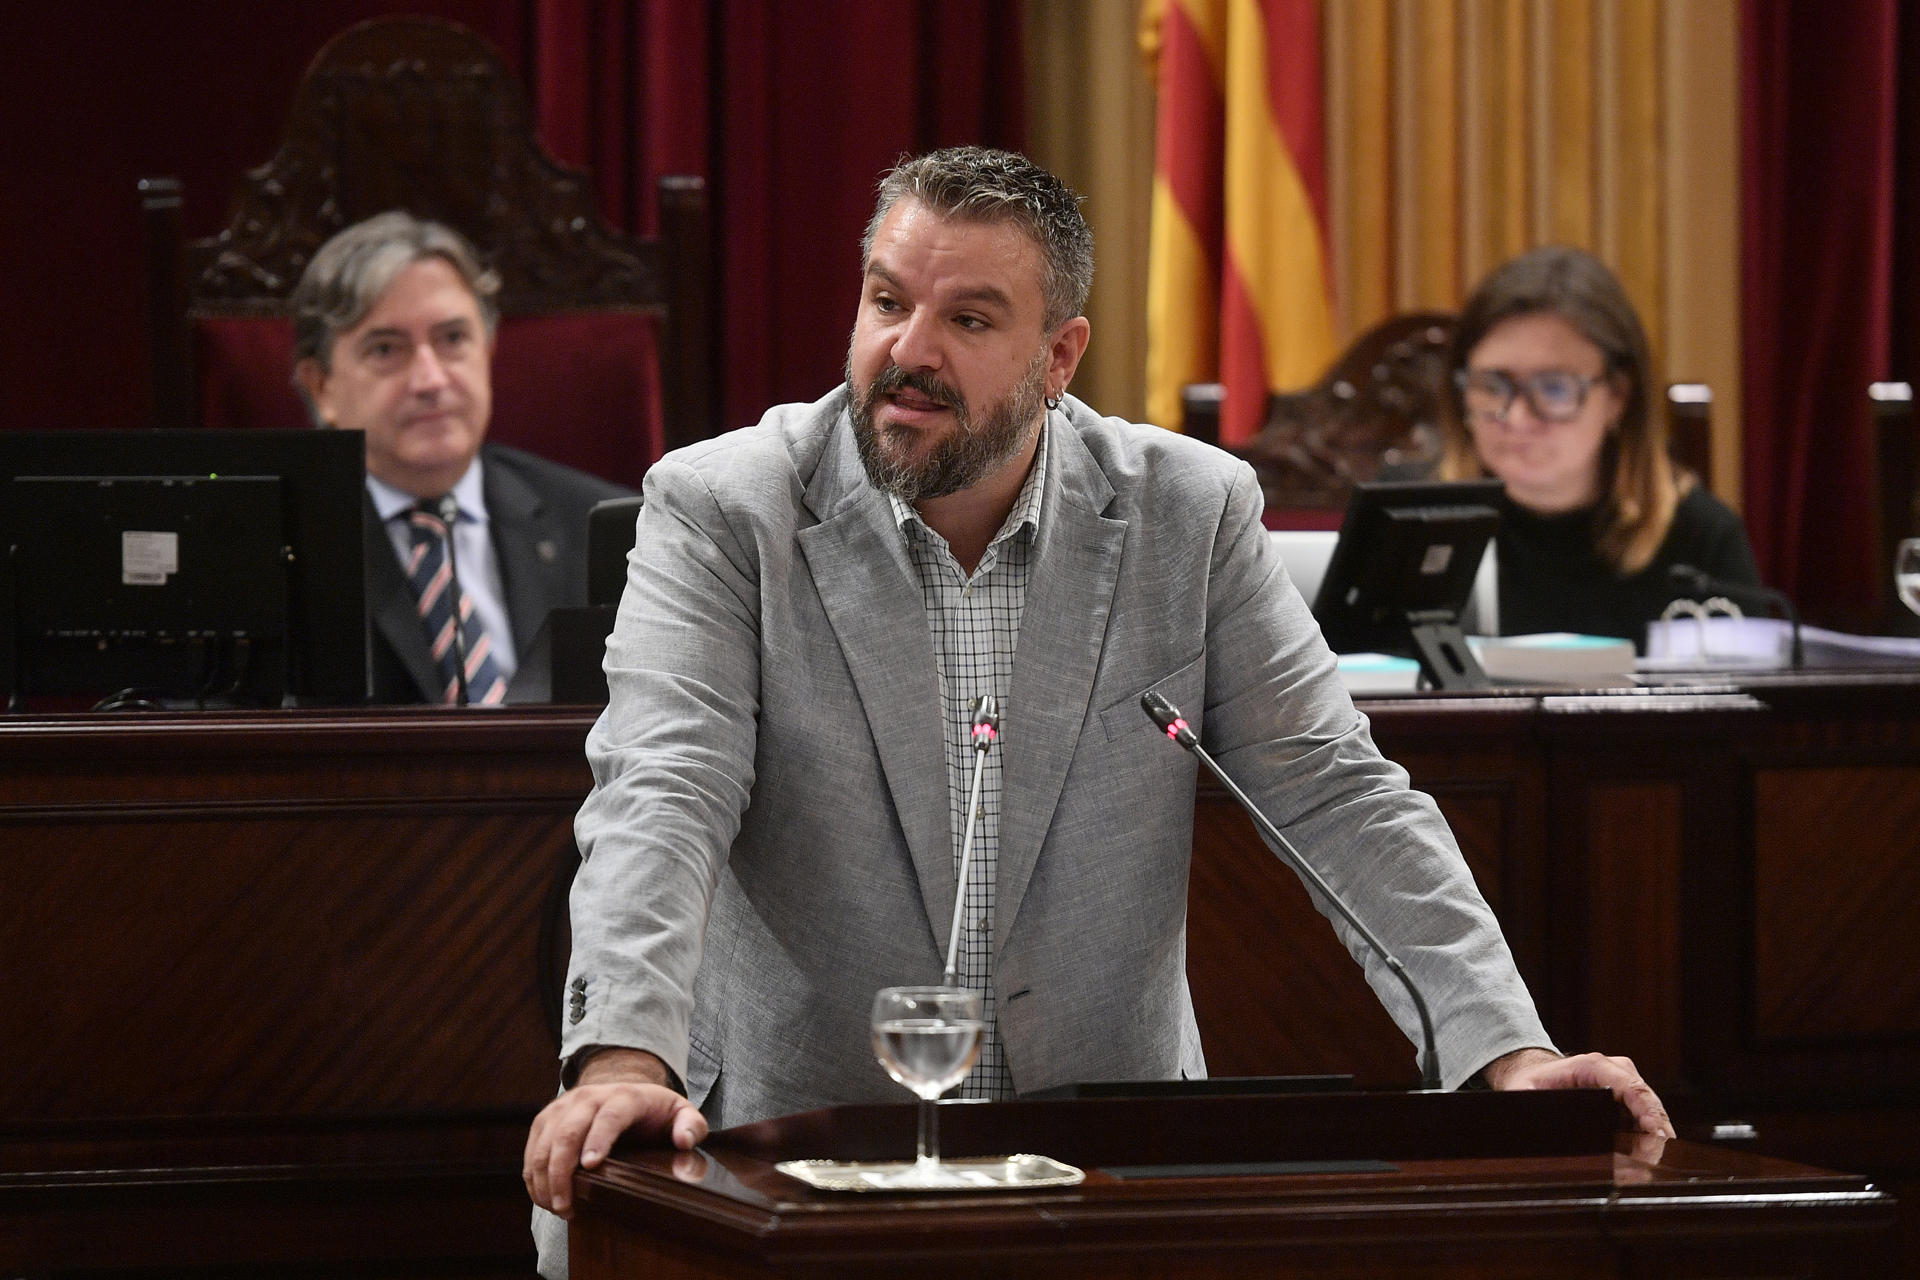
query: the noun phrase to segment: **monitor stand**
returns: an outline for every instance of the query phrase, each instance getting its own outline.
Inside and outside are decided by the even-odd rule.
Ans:
[[[1450,611],[1410,612],[1408,621],[1415,650],[1424,676],[1432,688],[1439,690],[1477,690],[1491,687],[1491,683],[1469,647],[1459,625],[1457,615]]]

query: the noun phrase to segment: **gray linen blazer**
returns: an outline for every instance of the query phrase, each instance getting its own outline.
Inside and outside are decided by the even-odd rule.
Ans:
[[[937,672],[919,590],[885,499],[869,485],[855,453],[843,389],[812,405],[778,406],[758,425],[673,453],[650,469],[629,579],[605,660],[612,700],[587,739],[595,785],[575,824],[585,860],[572,892],[573,947],[563,1057],[595,1044],[647,1047],[679,1073],[715,1128],[839,1102],[903,1100],[871,1052],[867,1018],[876,988],[938,980],[957,885]],[[994,947],[999,1020],[1015,1087],[1024,1093],[1071,1081],[1195,1077],[1205,1071],[1185,975],[1185,924],[1196,767],[1140,711],[1140,694],[1156,688],[1179,706],[1210,749],[1409,967],[1433,1006],[1445,1083],[1453,1088],[1501,1052],[1548,1042],[1501,934],[1434,805],[1376,750],[1310,615],[1263,534],[1255,476],[1245,463],[1172,433],[1098,416],[1071,398],[1048,417],[1049,459],[1033,569],[1000,740],[1005,755]],[[1397,982],[1336,923],[1392,1017],[1417,1041],[1418,1022]],[[1285,964],[1288,944],[1279,937],[1246,964]]]

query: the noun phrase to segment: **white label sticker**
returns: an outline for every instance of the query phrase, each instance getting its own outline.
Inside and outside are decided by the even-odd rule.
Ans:
[[[122,581],[124,585],[165,585],[171,575],[178,572],[179,535],[175,532],[122,531]]]
[[[1429,576],[1444,573],[1449,565],[1454,549],[1451,543],[1438,543],[1429,546],[1424,555],[1420,570],[1421,574]]]

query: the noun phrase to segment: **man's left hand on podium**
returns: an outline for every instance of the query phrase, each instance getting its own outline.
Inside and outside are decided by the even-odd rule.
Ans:
[[[1670,1118],[1655,1091],[1646,1083],[1628,1057],[1589,1053],[1565,1057],[1545,1049],[1531,1048],[1515,1051],[1493,1061],[1482,1072],[1488,1084],[1496,1090],[1555,1089],[1595,1087],[1607,1088],[1629,1110],[1639,1131],[1661,1138],[1675,1137]]]

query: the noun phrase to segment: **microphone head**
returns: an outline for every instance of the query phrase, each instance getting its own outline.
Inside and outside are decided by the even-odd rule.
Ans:
[[[1157,691],[1150,690],[1142,695],[1140,702],[1144,711],[1162,731],[1169,731],[1181,717],[1179,710]]]
[[[972,725],[971,738],[973,746],[977,753],[984,753],[991,745],[997,736],[998,726],[998,714],[997,699],[991,694],[984,694],[976,698],[972,706]]]
[[[1669,583],[1677,590],[1697,596],[1714,594],[1714,585],[1711,576],[1692,565],[1677,562],[1668,568]]]
[[[1183,747],[1192,748],[1198,746],[1198,740],[1176,706],[1156,691],[1150,690],[1141,696],[1141,706],[1153,722],[1175,742]]]
[[[442,496],[438,501],[437,508],[441,520],[450,527],[457,521],[459,509],[457,499],[449,493]]]

